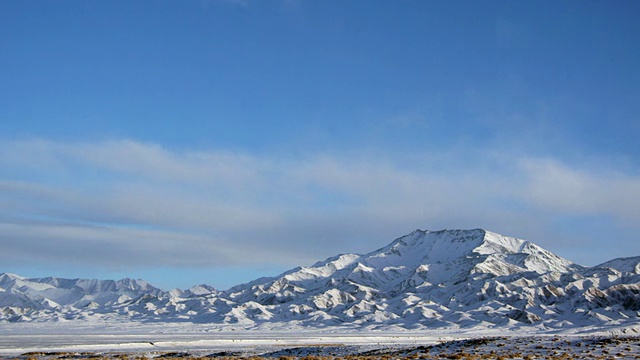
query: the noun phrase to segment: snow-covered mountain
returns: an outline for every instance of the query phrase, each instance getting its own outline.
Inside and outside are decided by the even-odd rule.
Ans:
[[[579,266],[527,241],[477,229],[471,230],[415,231],[394,241],[387,246],[364,255],[346,254],[335,256],[308,267],[298,267],[275,277],[263,278],[220,292],[204,284],[185,291],[165,292],[139,280],[101,281],[94,280],[28,279],[8,274],[0,275],[0,321],[47,321],[55,319],[82,319],[116,317],[139,321],[182,321],[251,327],[321,327],[334,325],[377,328],[400,328],[521,327],[567,328],[591,325],[600,326],[640,325],[640,257],[615,259],[594,267]]]
[[[144,294],[149,294],[157,296],[165,294],[162,290],[154,287],[142,280],[123,279],[118,281],[106,280],[62,279],[53,277],[34,279],[29,279],[13,274],[0,274],[0,305],[16,305],[15,300],[36,309],[43,309],[58,308],[68,305],[78,308],[89,306],[97,306],[134,299]]]

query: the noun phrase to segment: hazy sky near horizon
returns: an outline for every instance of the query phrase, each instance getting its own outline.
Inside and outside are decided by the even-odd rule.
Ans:
[[[340,253],[372,251],[415,229],[479,228],[530,240],[572,261],[591,266],[615,257],[640,255],[640,3],[636,1],[298,1],[294,0],[112,1],[0,1],[0,271],[35,277],[142,278],[165,289],[205,283],[221,289],[262,276],[269,276]]]

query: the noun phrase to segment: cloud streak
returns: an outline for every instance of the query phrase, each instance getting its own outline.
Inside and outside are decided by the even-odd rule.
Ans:
[[[534,240],[556,252],[555,225],[565,219],[601,217],[613,220],[609,240],[638,253],[640,248],[627,240],[638,228],[640,220],[640,176],[614,169],[573,167],[557,159],[508,156],[490,149],[483,151],[464,149],[389,157],[378,154],[351,154],[278,157],[221,151],[176,151],[153,144],[124,140],[87,143],[66,143],[35,140],[31,141],[3,141],[0,148],[4,155],[0,161],[0,240],[3,245],[0,261],[11,264],[35,259],[51,263],[60,262],[119,269],[156,266],[160,263],[175,266],[287,266],[302,265],[341,252],[372,250],[415,228],[456,228],[481,227]],[[595,262],[604,254],[590,252],[571,260]],[[582,241],[586,249],[609,248],[594,238]]]
[[[546,159],[527,159],[522,161],[521,165],[527,176],[527,183],[523,192],[525,200],[539,207],[559,213],[588,214],[607,214],[620,221],[637,224],[640,217],[640,206],[637,201],[640,197],[640,178],[603,168],[590,172],[584,170],[571,168],[567,165],[554,160]]]

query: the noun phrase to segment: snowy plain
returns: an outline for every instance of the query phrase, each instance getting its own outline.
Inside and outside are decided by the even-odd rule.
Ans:
[[[193,356],[214,356],[221,355],[278,357],[282,355],[290,355],[302,357],[306,355],[341,356],[360,354],[370,354],[401,353],[405,355],[429,347],[442,353],[452,354],[469,348],[471,343],[482,341],[486,343],[483,348],[473,347],[475,352],[510,351],[515,353],[524,349],[533,352],[542,348],[560,351],[557,342],[561,339],[566,348],[562,351],[573,354],[576,343],[601,343],[608,338],[609,347],[594,346],[594,351],[619,353],[623,351],[630,358],[640,358],[640,328],[618,327],[592,327],[567,329],[550,332],[542,328],[484,328],[421,330],[383,330],[330,327],[319,329],[245,329],[241,327],[208,325],[187,323],[149,324],[131,322],[115,323],[81,323],[75,322],[16,323],[0,325],[0,358],[18,358],[24,354],[102,354],[106,356],[120,354],[154,357],[169,353],[186,354]],[[522,346],[513,348],[515,343]]]

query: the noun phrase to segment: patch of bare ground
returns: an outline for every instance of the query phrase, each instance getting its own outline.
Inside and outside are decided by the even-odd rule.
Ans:
[[[126,353],[56,352],[30,352],[11,358],[24,360],[83,359],[126,360],[159,359],[183,359],[187,360],[206,359],[231,360],[258,360],[262,359],[275,360],[384,360],[407,359],[461,359],[470,360],[493,359],[499,360],[510,359],[532,360],[537,359],[562,360],[575,359],[640,359],[640,337],[550,337],[535,336],[531,337],[492,337],[447,341],[443,341],[430,345],[383,347],[363,352],[359,346],[346,346],[339,344],[333,344],[329,346],[313,345],[292,347],[259,354],[225,351],[220,351],[203,355],[178,350],[169,352]]]

